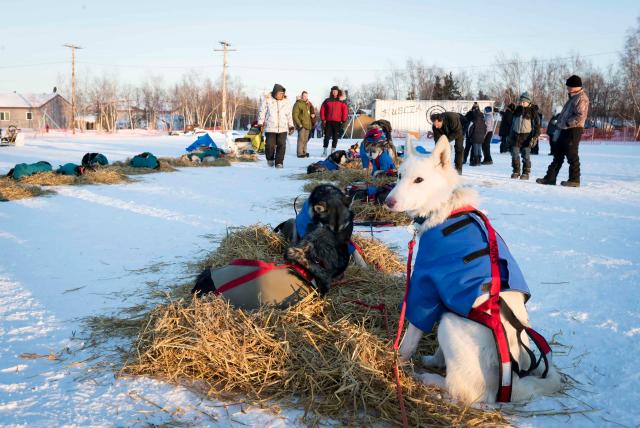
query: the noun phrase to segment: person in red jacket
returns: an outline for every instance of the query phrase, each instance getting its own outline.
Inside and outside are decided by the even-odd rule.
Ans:
[[[330,93],[330,97],[324,100],[321,106],[320,113],[320,117],[323,124],[324,132],[325,133],[323,145],[324,149],[323,156],[327,156],[327,150],[330,137],[332,140],[332,152],[336,150],[339,134],[342,129],[344,123],[346,123],[348,116],[348,109],[347,104],[339,99],[339,95],[340,91],[338,86],[333,86]]]

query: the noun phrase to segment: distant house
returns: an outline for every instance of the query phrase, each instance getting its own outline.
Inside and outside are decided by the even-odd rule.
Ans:
[[[14,93],[0,93],[0,128],[5,128],[11,125],[15,125],[19,128],[44,128],[47,124],[51,129],[65,128],[69,127],[71,107],[71,105],[67,100],[57,93],[39,94],[35,94],[12,92]]]

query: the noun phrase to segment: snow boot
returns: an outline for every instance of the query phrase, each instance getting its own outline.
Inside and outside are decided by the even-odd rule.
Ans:
[[[325,157],[327,156],[327,150],[326,146],[323,150],[322,156]]]
[[[572,181],[571,180],[567,181],[561,181],[561,186],[568,187],[580,187],[580,182],[576,181]]]
[[[518,179],[520,176],[520,174],[515,172],[511,174],[511,178],[514,179]]]
[[[529,180],[529,174],[527,173],[523,173],[520,177],[519,176],[520,180]]]
[[[555,185],[556,183],[555,181],[551,181],[545,177],[544,178],[540,178],[536,179],[536,183],[544,185]]]
[[[275,163],[275,161],[273,160],[268,160],[267,163],[268,161],[268,166],[271,167],[273,167]]]
[[[493,163],[493,161],[491,160],[485,160],[481,162],[481,165],[492,165]]]
[[[276,164],[275,167],[276,168],[280,169],[283,168],[283,164]]]

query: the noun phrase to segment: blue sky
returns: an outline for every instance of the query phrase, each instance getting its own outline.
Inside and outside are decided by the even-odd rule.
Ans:
[[[321,100],[334,82],[347,80],[354,87],[380,76],[393,64],[402,66],[409,56],[456,71],[464,68],[471,74],[487,68],[471,68],[491,64],[498,53],[519,54],[522,58],[564,56],[578,51],[597,64],[604,65],[617,59],[615,52],[622,48],[625,34],[640,14],[640,4],[637,0],[595,1],[384,1],[224,1],[146,2],[131,0],[53,2],[35,0],[27,2],[13,2],[0,8],[2,23],[0,30],[0,91],[47,92],[54,86],[58,77],[68,75],[70,53],[63,43],[72,42],[85,47],[77,56],[79,77],[102,74],[106,70],[124,82],[137,83],[151,76],[162,76],[166,84],[174,83],[190,68],[215,79],[220,76],[222,57],[214,51],[218,40],[228,39],[238,51],[230,54],[230,73],[242,79],[248,93],[256,94],[278,82],[284,85],[290,95],[308,89],[313,100]]]

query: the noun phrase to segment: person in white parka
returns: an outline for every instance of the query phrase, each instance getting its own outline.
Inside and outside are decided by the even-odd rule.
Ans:
[[[285,94],[286,90],[281,84],[275,84],[271,93],[266,95],[263,99],[260,106],[258,117],[258,124],[262,126],[266,136],[265,154],[269,166],[275,166],[277,168],[282,168],[286,149],[287,133],[292,134],[294,130],[292,115],[292,108]]]

